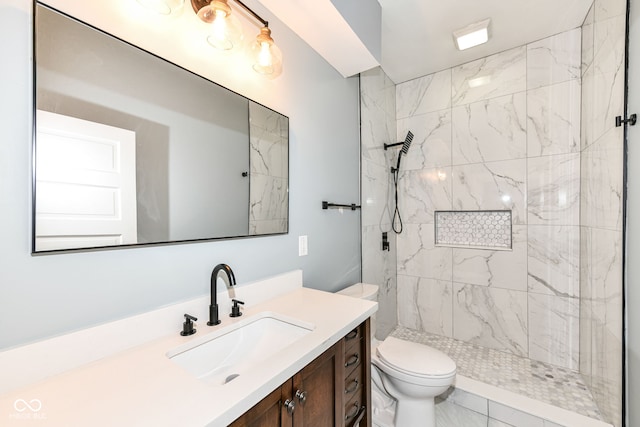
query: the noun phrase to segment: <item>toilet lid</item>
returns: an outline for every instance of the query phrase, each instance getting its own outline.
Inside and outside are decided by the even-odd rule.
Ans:
[[[440,376],[449,376],[455,372],[456,368],[455,362],[445,354],[440,351],[422,344],[412,342],[398,339],[393,337],[387,337],[377,348],[377,353],[381,360],[395,369],[408,374],[419,376],[439,377]]]

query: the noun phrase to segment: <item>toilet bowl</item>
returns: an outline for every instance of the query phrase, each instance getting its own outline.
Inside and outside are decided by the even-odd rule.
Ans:
[[[394,424],[399,427],[435,427],[435,407],[434,398],[443,393],[453,384],[456,372],[456,366],[452,359],[440,351],[422,344],[401,340],[394,337],[389,337],[380,343],[372,354],[372,366],[378,373],[385,391],[397,401],[394,420]]]
[[[453,384],[456,372],[455,362],[444,353],[422,344],[401,340],[391,336],[380,342],[374,339],[375,324],[372,318],[371,328],[372,332],[372,370],[372,402],[373,424],[378,427],[435,427],[435,397],[444,392]],[[376,300],[378,287],[374,285],[359,283],[338,292],[352,297]]]

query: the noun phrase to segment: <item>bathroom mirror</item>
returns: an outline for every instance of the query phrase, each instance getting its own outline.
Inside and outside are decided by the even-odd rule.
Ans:
[[[183,242],[288,233],[288,118],[187,70],[40,4],[35,5],[35,112],[33,194],[33,253]]]

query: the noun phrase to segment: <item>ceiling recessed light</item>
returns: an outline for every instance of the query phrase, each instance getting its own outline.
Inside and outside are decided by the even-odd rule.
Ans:
[[[490,19],[485,19],[485,20],[474,23],[460,29],[454,31],[453,34],[456,46],[459,50],[464,50],[487,42],[489,38],[489,31]]]

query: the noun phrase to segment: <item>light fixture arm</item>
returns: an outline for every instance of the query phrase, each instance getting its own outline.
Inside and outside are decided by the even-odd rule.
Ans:
[[[241,1],[239,0],[232,0],[241,6],[257,20],[262,23],[265,27],[269,27],[268,21],[265,20],[261,17],[255,12]]]
[[[232,0],[238,4],[254,18],[267,28],[268,26],[268,21],[265,20],[240,0]],[[212,0],[191,0],[191,4],[196,14],[197,14],[200,9],[210,4]]]

